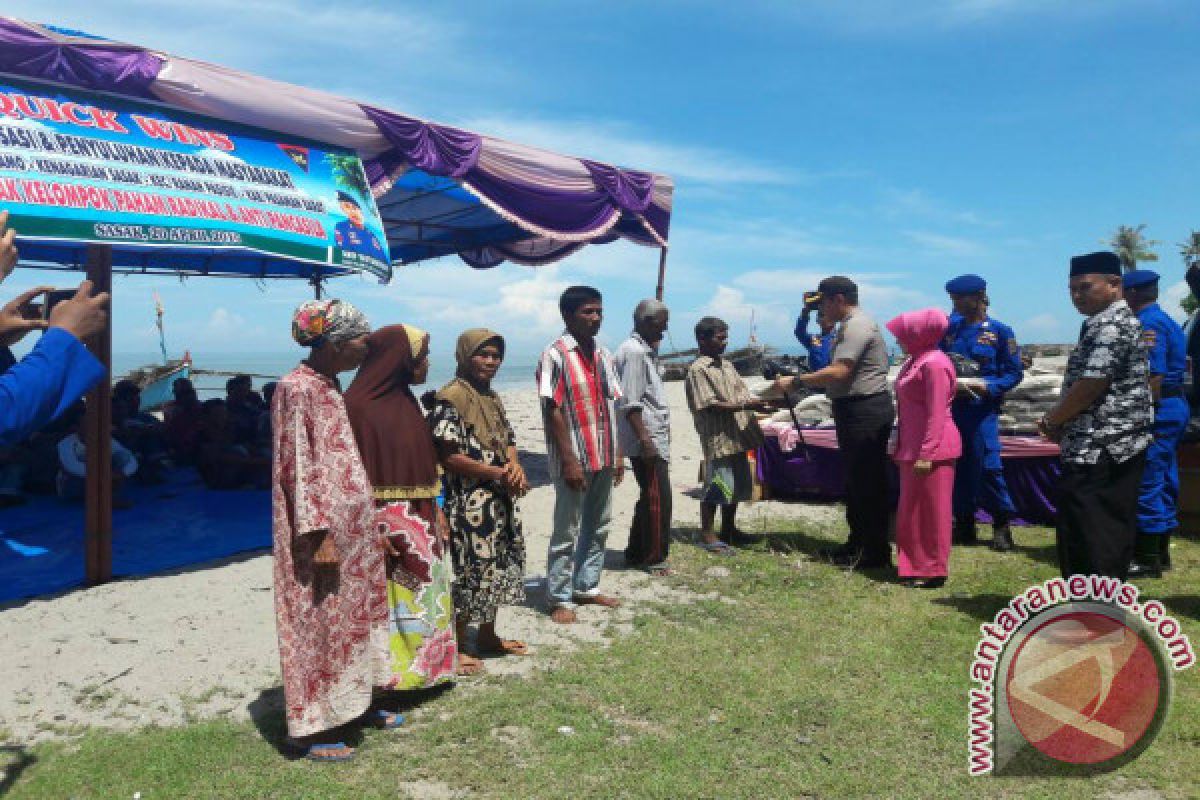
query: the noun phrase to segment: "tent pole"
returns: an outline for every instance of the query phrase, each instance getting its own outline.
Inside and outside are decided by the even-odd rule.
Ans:
[[[658,274],[658,279],[656,291],[656,299],[662,302],[664,295],[665,272],[666,268],[667,252],[667,247],[660,247],[660,254]]]
[[[111,347],[112,318],[110,305],[109,321],[104,330],[89,339],[87,345],[104,367],[105,377],[87,396],[87,407],[83,430],[86,455],[85,566],[85,579],[88,586],[103,583],[112,578],[112,511],[111,388],[112,380]],[[94,285],[94,292],[111,292],[112,278],[112,247],[108,245],[89,245],[87,252],[87,277]]]

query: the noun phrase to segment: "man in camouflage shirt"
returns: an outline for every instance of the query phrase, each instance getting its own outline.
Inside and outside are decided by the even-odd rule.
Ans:
[[[1093,574],[1125,578],[1134,549],[1138,492],[1154,421],[1147,359],[1141,335],[1141,325],[1122,297],[1121,268],[1118,257],[1108,251],[1071,258],[1070,284],[1072,302],[1087,318],[1081,329],[1078,344],[1070,356],[1059,402],[1043,418],[1039,427],[1048,438],[1060,442],[1063,472],[1058,491],[1057,547],[1062,575]]]

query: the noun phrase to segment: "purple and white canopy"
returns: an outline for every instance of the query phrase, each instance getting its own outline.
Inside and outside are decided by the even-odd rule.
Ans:
[[[385,225],[394,263],[408,263],[456,253],[474,267],[491,267],[507,259],[526,264],[546,264],[564,257],[587,244],[609,242],[621,238],[656,247],[667,246],[674,185],[667,176],[566,156],[411,117],[338,96],[68,30],[0,17],[0,72],[95,91],[146,100],[210,117],[356,150],[362,158]]]

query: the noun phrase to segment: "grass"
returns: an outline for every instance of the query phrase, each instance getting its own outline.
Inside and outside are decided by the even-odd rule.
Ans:
[[[1115,772],[1084,779],[1056,776],[970,778],[966,773],[966,673],[980,624],[1023,587],[1055,575],[1049,531],[1018,531],[1021,553],[1003,556],[981,549],[955,549],[951,582],[944,591],[912,592],[892,583],[834,570],[804,557],[839,534],[798,523],[738,558],[717,560],[686,546],[676,547],[677,582],[701,594],[700,601],[648,610],[625,637],[562,657],[558,666],[523,679],[484,679],[483,686],[426,697],[399,732],[366,731],[358,759],[346,765],[318,765],[283,757],[275,746],[283,736],[282,719],[270,714],[253,724],[220,720],[126,734],[90,731],[78,739],[9,752],[9,798],[178,798],[393,798],[406,796],[575,798],[1114,797],[1193,795],[1200,782],[1200,683],[1195,670],[1180,674],[1166,729],[1142,757]],[[1200,644],[1200,602],[1194,582],[1200,546],[1186,539],[1175,548],[1177,567],[1167,580],[1144,583],[1143,594],[1163,600]]]

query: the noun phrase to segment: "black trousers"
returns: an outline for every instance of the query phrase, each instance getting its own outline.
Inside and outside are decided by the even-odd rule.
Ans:
[[[668,557],[672,516],[672,497],[668,462],[662,458],[648,459],[633,457],[631,461],[634,475],[640,489],[640,494],[635,507],[627,546],[624,553],[626,563],[633,566],[653,567],[664,563]]]
[[[1094,574],[1125,579],[1134,553],[1139,489],[1146,458],[1144,452],[1119,464],[1106,453],[1093,465],[1064,463],[1057,494],[1057,550],[1060,569],[1064,577],[1074,574]]]
[[[832,401],[838,444],[845,468],[846,516],[850,531],[847,546],[860,552],[864,560],[890,559],[888,536],[890,510],[887,459],[887,445],[895,418],[895,411],[889,392],[872,395],[837,399]]]

